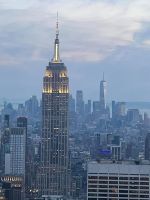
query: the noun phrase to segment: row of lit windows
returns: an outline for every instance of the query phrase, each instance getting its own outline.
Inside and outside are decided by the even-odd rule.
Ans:
[[[62,71],[64,72],[60,71],[62,72],[55,72],[48,70],[46,70],[45,73],[45,79],[48,79],[50,77],[58,78],[62,78],[67,77],[67,71]]]

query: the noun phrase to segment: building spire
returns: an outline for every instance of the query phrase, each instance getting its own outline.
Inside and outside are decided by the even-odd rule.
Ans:
[[[105,75],[103,71],[103,82],[105,79]]]
[[[56,28],[56,36],[54,44],[54,55],[52,61],[52,62],[57,63],[61,62],[59,55],[59,26],[58,17],[58,13],[57,11],[57,15]]]
[[[58,40],[59,32],[59,26],[58,17],[58,13],[57,11],[57,15],[56,28],[56,37]]]

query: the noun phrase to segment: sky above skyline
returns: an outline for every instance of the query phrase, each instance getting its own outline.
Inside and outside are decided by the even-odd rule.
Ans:
[[[85,99],[99,100],[99,83],[102,78],[103,71],[105,74],[105,78],[108,83],[108,101],[114,100],[123,101],[150,101],[150,11],[150,0],[56,0],[31,0],[28,2],[25,0],[0,0],[0,93],[0,100],[7,99],[17,101],[21,101],[26,99],[33,95],[37,95],[40,99],[42,88],[42,80],[46,66],[53,56],[54,41],[55,35],[56,13],[59,12],[60,40],[60,51],[61,58],[68,68],[70,80],[70,91],[74,94],[77,89],[83,90]]]

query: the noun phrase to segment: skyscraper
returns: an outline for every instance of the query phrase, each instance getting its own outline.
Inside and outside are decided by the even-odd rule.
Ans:
[[[84,113],[84,106],[83,95],[83,91],[82,90],[78,90],[77,92],[76,90],[76,113],[80,115],[83,115]]]
[[[14,175],[20,175],[24,176],[25,174],[25,153],[26,135],[26,129],[21,127],[16,127],[18,128],[11,128],[10,145],[10,173]]]
[[[103,79],[104,80],[100,81],[100,103],[101,111],[104,111],[106,107],[106,91],[107,83],[104,79],[104,73],[103,75]]]
[[[85,104],[85,115],[90,115],[91,113],[91,100],[88,100],[87,104]]]
[[[150,160],[150,133],[147,133],[145,140],[145,160]]]
[[[26,129],[27,132],[27,118],[25,117],[18,117],[17,120],[17,127],[22,127]]]
[[[27,117],[33,119],[31,118],[36,118],[38,116],[39,108],[39,104],[38,100],[36,96],[32,96],[30,99],[25,102],[25,110]]]
[[[75,113],[75,100],[71,94],[69,96],[69,112],[74,113]]]
[[[56,37],[54,45],[54,54],[53,58],[46,68],[45,74],[43,80],[42,106],[42,130],[41,153],[41,159],[39,171],[39,192],[40,196],[44,195],[53,196],[57,196],[58,199],[66,196],[68,189],[68,174],[67,176],[68,170],[68,112],[69,90],[69,80],[67,74],[67,69],[63,62],[60,60],[59,51],[59,37],[58,22],[57,20],[56,33]]]
[[[137,123],[140,121],[140,114],[139,109],[128,109],[127,112],[127,122],[131,124],[134,123],[136,124]]]
[[[9,128],[10,120],[10,119],[9,115],[5,115],[4,118],[4,128]]]

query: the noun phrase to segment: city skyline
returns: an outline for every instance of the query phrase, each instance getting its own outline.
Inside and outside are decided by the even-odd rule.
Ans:
[[[118,0],[110,1],[106,0],[96,1],[87,1],[79,0],[70,2],[66,0],[54,2],[55,1],[46,1],[44,4],[37,0],[33,0],[29,3],[23,0],[21,1],[14,0],[6,3],[2,0],[0,3],[1,7],[0,11],[2,15],[0,22],[0,30],[1,28],[0,39],[1,44],[0,53],[0,69],[1,71],[0,76],[1,82],[0,86],[1,94],[1,98],[12,99],[25,99],[34,94],[40,98],[42,89],[42,80],[43,70],[48,58],[52,58],[52,50],[51,46],[54,33],[56,11],[59,11],[60,18],[61,34],[60,32],[62,58],[69,67],[70,84],[71,92],[75,96],[76,89],[83,90],[85,99],[99,98],[99,83],[102,77],[104,71],[108,85],[108,97],[109,101],[114,99],[122,101],[149,101],[150,97],[146,89],[150,86],[149,77],[149,43],[149,27],[150,15],[148,11],[150,6],[150,2],[147,0],[142,1],[136,0],[123,2]],[[10,80],[6,82],[6,76]],[[86,81],[82,81],[87,77]]]
[[[1,82],[0,87],[1,94],[0,99],[0,199],[5,200],[82,200],[119,199],[125,200],[138,199],[150,199],[150,95],[148,91],[150,84],[149,78],[150,48],[149,26],[150,22],[150,0],[57,0],[32,0],[28,2],[24,0],[0,0],[0,78]]]

